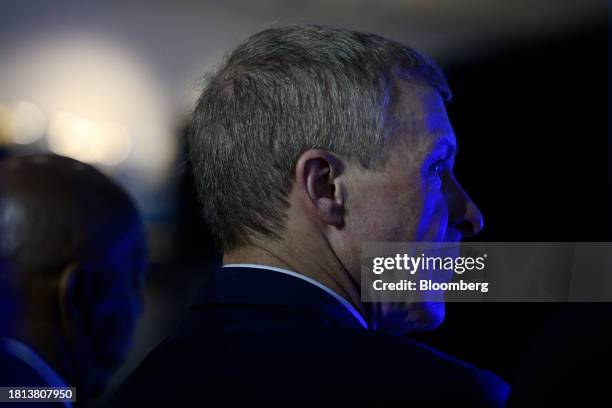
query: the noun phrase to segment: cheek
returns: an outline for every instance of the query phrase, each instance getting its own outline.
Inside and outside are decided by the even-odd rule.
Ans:
[[[443,194],[439,189],[434,191],[429,191],[424,193],[417,231],[414,241],[435,242],[443,241],[448,224],[448,208],[446,200]]]
[[[359,239],[365,242],[398,242],[407,241],[414,233],[420,209],[418,197],[411,191],[403,186],[389,184],[379,186],[363,196],[361,201],[354,209],[353,227]]]
[[[118,361],[112,361],[118,359],[125,354],[131,343],[134,327],[135,327],[137,312],[134,307],[134,294],[123,288],[115,288],[108,300],[102,306],[98,308],[96,323],[96,339],[98,339],[98,349],[102,359],[106,359],[111,362],[118,363]]]

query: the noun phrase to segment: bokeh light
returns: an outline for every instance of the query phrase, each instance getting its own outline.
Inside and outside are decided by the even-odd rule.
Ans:
[[[172,104],[164,93],[162,85],[148,66],[136,53],[98,36],[61,36],[39,40],[15,50],[0,62],[0,95],[7,100],[22,100],[11,105],[0,114],[0,128],[6,143],[26,145],[39,141],[45,136],[49,149],[54,152],[96,165],[123,167],[143,176],[143,181],[151,184],[162,183],[175,159],[177,150],[175,137]]]
[[[74,114],[66,112],[57,112],[52,118],[48,132],[49,148],[55,153],[71,157],[89,163],[109,165],[117,165],[127,158],[132,146],[131,136],[125,127],[116,123],[104,123],[98,124],[90,120],[81,118]]]
[[[38,106],[30,102],[24,101],[17,102],[8,118],[9,137],[9,141],[16,144],[30,144],[40,139],[44,135],[47,121],[45,114]]]

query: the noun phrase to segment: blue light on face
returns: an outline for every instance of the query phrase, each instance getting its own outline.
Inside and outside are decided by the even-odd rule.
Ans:
[[[423,162],[421,168],[422,186],[421,190],[422,202],[422,208],[421,215],[417,231],[417,240],[440,241],[444,239],[448,222],[448,206],[445,195],[444,186],[448,179],[449,173],[452,173],[452,156],[455,150],[453,142],[449,137],[442,137],[435,143],[433,148]]]
[[[91,299],[90,318],[92,322],[93,332],[95,369],[90,369],[97,374],[100,389],[111,374],[125,359],[133,343],[133,334],[138,318],[142,313],[142,292],[147,263],[147,254],[142,224],[136,218],[130,222],[121,225],[120,235],[109,227],[109,233],[103,239],[111,244],[99,245],[95,257],[89,261],[87,266],[92,270],[97,288],[96,299]]]

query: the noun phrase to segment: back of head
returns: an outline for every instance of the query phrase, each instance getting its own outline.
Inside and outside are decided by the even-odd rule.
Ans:
[[[28,277],[51,277],[70,261],[80,261],[107,250],[106,245],[119,239],[124,239],[126,227],[138,228],[139,216],[136,208],[127,194],[113,182],[93,167],[66,157],[44,154],[5,159],[0,164],[0,260],[6,266],[11,266],[13,278]]]
[[[140,309],[138,292],[146,261],[146,251],[142,221],[136,206],[126,193],[111,180],[93,167],[65,157],[43,154],[10,158],[0,161],[0,282],[6,330],[9,334],[20,338],[43,354],[43,358],[58,363],[56,369],[68,379],[73,379],[86,369],[73,365],[73,353],[80,353],[83,364],[88,364],[90,373],[107,377],[111,367],[115,368],[126,353],[125,344],[129,343],[136,313]],[[96,388],[107,379],[96,379]]]
[[[207,82],[195,109],[190,140],[190,152],[204,216],[216,240],[225,252],[252,243],[255,236],[277,238],[286,220],[287,198],[292,182],[292,173],[300,154],[309,149],[322,149],[354,159],[366,168],[375,168],[383,163],[389,138],[395,129],[391,112],[396,78],[432,86],[447,100],[451,96],[444,76],[428,58],[406,46],[378,35],[324,26],[305,25],[283,27],[265,30],[252,36],[230,53],[220,67],[207,77]]]

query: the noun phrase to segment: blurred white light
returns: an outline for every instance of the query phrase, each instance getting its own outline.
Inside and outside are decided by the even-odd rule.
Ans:
[[[44,134],[47,120],[43,111],[37,106],[30,102],[24,101],[19,101],[14,108],[10,120],[10,125],[9,138],[12,143],[19,144],[30,144],[40,139]]]
[[[76,137],[74,137],[73,128],[78,119],[74,114],[63,112],[58,112],[52,116],[48,130],[48,141],[50,149],[57,154],[73,157],[83,148],[80,146],[81,141]]]
[[[0,103],[0,146],[9,143],[10,133],[10,129],[11,113],[8,107]]]
[[[109,165],[116,165],[124,161],[128,156],[132,147],[132,139],[127,129],[123,126],[117,123],[104,123],[99,126],[99,128],[106,141],[104,151],[103,157],[98,160],[103,163]]]
[[[74,158],[87,163],[110,165],[117,165],[127,158],[131,148],[132,142],[129,132],[122,125],[115,123],[108,123],[98,124],[93,121],[79,117],[74,114],[66,112],[59,112],[53,115],[48,132],[48,140],[50,149],[56,153]]]
[[[139,51],[129,50],[118,44],[100,37],[85,34],[76,36],[73,33],[42,39],[15,50],[12,54],[3,56],[0,60],[0,93],[4,98],[33,100],[47,113],[57,112],[50,117],[47,129],[48,145],[53,152],[95,164],[121,166],[120,171],[133,171],[153,184],[162,182],[175,158],[176,148],[171,130],[174,126],[174,107],[163,90],[162,84],[151,68],[151,64],[139,58]],[[19,140],[25,141],[35,136],[33,132],[20,132]],[[151,126],[155,127],[154,131],[148,130]]]

